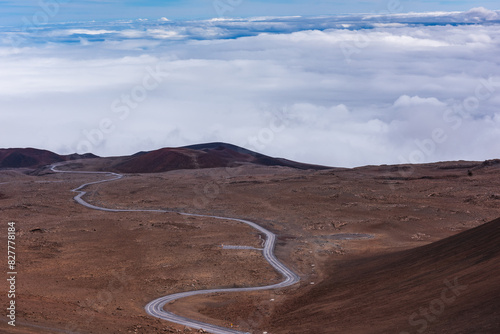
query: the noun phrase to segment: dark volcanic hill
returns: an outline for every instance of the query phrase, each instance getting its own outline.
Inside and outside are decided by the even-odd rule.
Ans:
[[[244,164],[250,164],[270,166],[281,166],[302,169],[326,169],[327,167],[300,163],[278,158],[274,158],[233,145],[224,143],[209,143],[178,148],[165,148],[149,152],[141,152],[130,157],[124,159],[113,166],[116,171],[127,173],[153,173],[162,172],[180,169],[191,169],[225,167],[235,167]]]
[[[63,157],[52,152],[45,150],[41,150],[30,148],[24,148],[22,149],[0,149],[0,167],[3,168],[36,167],[53,163],[58,162],[64,161]]]
[[[391,333],[402,334],[425,333],[500,333],[500,220],[496,220],[428,245],[406,251],[346,262],[340,265],[335,263],[329,277],[306,293],[291,300],[275,313],[271,324],[267,328],[273,333]]]
[[[59,155],[50,151],[31,148],[12,148],[8,149],[0,149],[0,168],[34,168],[55,163],[64,161],[88,158],[94,158],[97,157],[91,154],[78,155],[80,154],[64,155]]]
[[[148,152],[139,152],[131,156],[112,158],[101,158],[105,168],[127,173],[154,173],[174,170],[225,167],[235,167],[244,164],[250,164],[268,166],[281,166],[302,169],[327,169],[328,167],[300,163],[280,158],[274,158],[233,145],[224,143],[209,143],[176,148],[165,148]],[[83,154],[59,155],[50,151],[31,148],[13,148],[9,149],[0,149],[0,168],[36,168],[59,162],[82,159],[100,158],[92,154]]]

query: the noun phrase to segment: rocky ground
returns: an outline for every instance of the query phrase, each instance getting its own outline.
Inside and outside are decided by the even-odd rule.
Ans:
[[[242,166],[234,168],[176,171],[154,174],[128,174],[122,180],[88,187],[86,200],[97,205],[114,208],[154,208],[250,219],[276,233],[279,237],[276,253],[279,258],[301,275],[302,282],[284,290],[234,295],[202,296],[177,301],[167,308],[195,318],[256,333],[272,328],[268,333],[293,333],[281,319],[286,308],[335,275],[335,268],[363,258],[401,251],[425,245],[480,225],[500,216],[500,165],[498,161],[484,162],[455,162],[414,166],[373,166],[354,169],[300,170],[283,167]],[[110,213],[90,210],[74,203],[70,190],[84,183],[97,180],[103,176],[79,174],[57,174],[41,169],[32,174],[27,170],[0,170],[0,209],[4,236],[8,220],[17,223],[18,325],[15,329],[0,321],[0,331],[11,333],[171,333],[186,331],[183,327],[148,317],[142,308],[147,302],[170,293],[203,288],[263,285],[279,281],[279,277],[255,250],[222,249],[223,244],[260,247],[262,241],[258,233],[245,225],[206,218],[189,218],[173,213]],[[89,160],[67,165],[68,170],[94,170],[102,167],[102,162]],[[371,329],[379,322],[372,318]]]

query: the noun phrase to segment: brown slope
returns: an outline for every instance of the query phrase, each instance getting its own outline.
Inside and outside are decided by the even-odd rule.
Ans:
[[[406,251],[332,265],[329,277],[305,294],[290,300],[290,304],[275,312],[272,323],[268,327],[272,333],[394,333],[398,334],[419,333],[500,333],[500,219],[491,222],[470,230],[428,245]]]
[[[46,150],[31,148],[10,148],[8,149],[0,149],[0,168],[35,168],[59,162],[70,160],[93,158],[97,158],[97,156],[90,154],[83,154],[59,155],[50,151]]]
[[[149,152],[141,152],[130,157],[126,157],[112,167],[116,170],[125,173],[154,173],[182,169],[214,168],[221,167],[235,167],[244,164],[252,164],[270,166],[281,166],[302,169],[324,169],[328,167],[304,164],[283,159],[269,157],[234,145],[223,143],[209,143],[176,148],[165,148]]]
[[[206,150],[197,150],[186,148],[166,148],[150,152],[134,155],[115,165],[113,169],[126,173],[155,173],[183,169],[213,168],[220,167],[233,167],[239,164],[254,161],[253,157],[249,155],[236,152],[232,150],[222,147]]]
[[[186,149],[181,149],[166,148],[133,156],[119,163],[112,167],[120,172],[129,173],[156,173],[179,169],[192,169],[196,168],[196,158],[197,152]]]
[[[37,167],[57,162],[65,161],[63,157],[50,151],[31,148],[12,148],[10,149],[0,149],[0,168],[12,168],[33,167]]]
[[[236,158],[239,154],[240,157],[244,156],[243,161],[246,162],[250,162],[254,164],[266,166],[280,166],[306,170],[311,169],[316,170],[329,169],[332,167],[329,167],[318,165],[302,163],[281,158],[275,158],[234,145],[221,142],[212,142],[214,143],[209,143],[186,146],[185,148],[189,148],[209,152],[212,150],[224,150],[224,149]]]

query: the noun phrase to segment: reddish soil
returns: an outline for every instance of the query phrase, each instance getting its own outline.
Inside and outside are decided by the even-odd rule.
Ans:
[[[118,172],[131,173],[144,172],[147,173],[156,173],[179,169],[195,169],[197,160],[196,159],[196,151],[185,149],[172,149],[167,148],[147,153],[143,155],[136,156],[114,166]]]
[[[15,148],[11,149],[0,149],[0,168],[14,168],[39,167],[58,162],[88,158],[95,158],[97,157],[91,154],[78,155],[80,154],[63,155],[59,155],[50,151],[31,148]]]
[[[500,274],[500,218],[473,229],[428,245],[405,251],[347,261],[332,262],[328,277],[309,291],[286,299],[287,304],[275,311],[266,325],[270,333],[472,333],[498,333],[500,329],[500,286],[497,281]]]
[[[52,152],[44,150],[39,150],[31,148],[27,148],[23,149],[0,149],[0,168],[7,168],[30,167],[36,167],[53,163],[58,162],[64,161],[64,158]]]
[[[234,167],[246,164],[250,164],[266,166],[285,166],[303,169],[324,169],[327,167],[303,164],[283,159],[269,157],[240,147],[224,143],[209,143],[179,148],[165,148],[150,152],[145,152],[129,157],[123,157],[121,161],[110,167],[114,170],[126,173],[157,173],[182,169],[199,169],[223,167]]]
[[[414,333],[424,328],[419,308],[437,307],[447,280],[468,286],[432,320],[428,320],[424,333],[497,333],[500,327],[498,323],[498,222],[482,225],[499,217],[500,191],[500,164],[496,161],[484,162],[454,162],[413,166],[373,166],[354,169],[302,170],[278,166],[242,165],[238,167],[180,170],[154,174],[130,174],[118,181],[88,187],[86,200],[97,205],[116,208],[158,208],[245,218],[255,221],[278,234],[277,256],[302,276],[301,284],[282,290],[248,294],[204,296],[178,301],[167,307],[187,315],[254,333]],[[183,331],[183,327],[147,316],[143,309],[146,303],[162,295],[193,289],[269,284],[280,279],[256,251],[222,250],[220,244],[259,246],[261,241],[256,231],[244,225],[172,214],[112,213],[89,210],[75,203],[70,190],[84,183],[99,180],[102,176],[79,174],[55,174],[48,170],[0,169],[0,207],[3,227],[9,221],[16,221],[18,249],[17,319],[19,326],[13,328],[0,321],[0,333],[66,333],[70,330],[80,333],[155,333]],[[102,170],[118,162],[117,158],[83,160],[72,163],[65,168],[79,170]],[[373,239],[339,240],[337,234],[369,233]],[[417,311],[417,326],[407,321]],[[6,294],[2,292],[2,304],[6,305]],[[5,280],[0,289],[7,291]],[[0,251],[6,253],[4,242]]]

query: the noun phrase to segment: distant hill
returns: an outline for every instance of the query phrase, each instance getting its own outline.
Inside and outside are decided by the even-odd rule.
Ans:
[[[341,263],[338,259],[329,276],[301,296],[290,298],[275,313],[268,328],[271,333],[312,333],[316,334],[349,333],[488,333],[500,333],[500,285],[498,281],[500,274],[500,219],[491,222],[434,243],[405,251]]]
[[[154,173],[182,169],[194,169],[224,167],[234,167],[246,164],[250,164],[268,166],[279,166],[290,167],[300,169],[326,169],[329,167],[299,163],[279,158],[274,158],[233,145],[225,143],[209,143],[176,148],[165,148],[149,152],[140,152],[122,160],[113,166],[116,171],[127,173]]]
[[[50,151],[31,148],[11,148],[9,149],[0,149],[0,168],[34,168],[59,162],[88,158],[96,158],[97,156],[90,154],[78,155],[80,154],[63,155],[59,155]]]
[[[301,163],[279,158],[275,158],[233,145],[225,143],[208,143],[177,148],[164,148],[148,152],[139,152],[130,156],[110,158],[100,158],[90,153],[84,154],[59,155],[50,151],[31,148],[22,148],[0,149],[0,168],[37,168],[59,162],[82,159],[99,158],[105,168],[125,173],[155,173],[183,169],[195,169],[225,167],[234,167],[246,164],[269,166],[280,166],[301,169],[313,169],[317,170],[330,168],[328,167]]]

